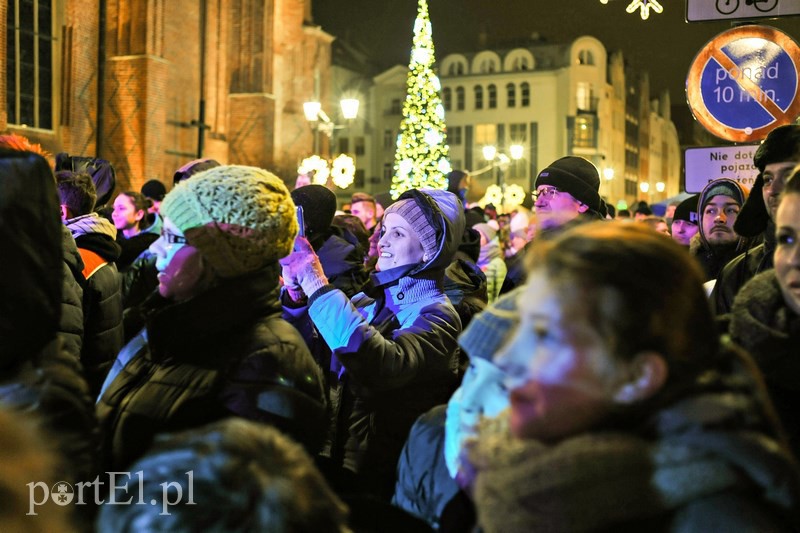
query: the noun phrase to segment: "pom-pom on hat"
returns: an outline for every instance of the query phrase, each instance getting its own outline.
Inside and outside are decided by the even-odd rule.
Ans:
[[[566,156],[555,161],[538,174],[535,184],[536,189],[542,185],[550,185],[563,192],[567,192],[577,200],[586,205],[597,214],[601,211],[601,200],[599,194],[600,178],[596,167],[589,161],[584,158],[575,156]]]
[[[291,193],[291,196],[296,205],[303,207],[303,212],[306,229],[309,238],[323,233],[329,229],[335,215],[337,204],[336,196],[331,190],[324,186],[316,184],[311,184],[294,189]]]
[[[294,203],[287,188],[277,176],[265,170],[254,167],[233,165],[214,167],[177,184],[161,204],[160,213],[174,223],[185,235],[189,244],[199,250],[221,276],[227,278],[247,274],[274,262],[290,253],[298,230]]]
[[[698,206],[699,196],[700,195],[696,194],[684,200],[676,207],[673,217],[673,221],[680,220],[689,222],[696,225],[699,224]]]
[[[427,220],[422,210],[413,198],[405,198],[397,201],[384,211],[384,220],[387,214],[392,213],[396,214],[402,217],[416,233],[422,245],[424,253],[429,260],[434,257],[438,249],[438,244],[435,228]]]

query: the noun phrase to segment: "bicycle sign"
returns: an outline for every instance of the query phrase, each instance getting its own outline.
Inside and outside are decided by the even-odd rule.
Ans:
[[[800,15],[800,0],[687,0],[686,7],[686,22],[694,22],[716,20],[730,20],[763,18],[767,17],[772,18],[781,16]]]
[[[794,40],[780,30],[764,26],[749,25],[728,30],[714,37],[698,54],[691,65],[687,79],[687,99],[694,117],[711,133],[721,138],[736,142],[750,142],[762,139],[775,127],[793,122],[800,114],[800,73],[797,62],[800,57],[800,48]]]

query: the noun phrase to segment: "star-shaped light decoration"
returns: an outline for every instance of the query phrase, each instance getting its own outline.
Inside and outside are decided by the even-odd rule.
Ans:
[[[632,0],[626,9],[627,13],[633,13],[639,8],[642,20],[646,20],[649,18],[651,8],[654,12],[659,14],[663,12],[663,6],[656,0]]]

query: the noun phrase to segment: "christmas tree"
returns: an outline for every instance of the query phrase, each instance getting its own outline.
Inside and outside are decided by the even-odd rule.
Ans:
[[[394,174],[391,189],[392,198],[396,198],[404,191],[413,188],[447,188],[446,174],[451,170],[448,158],[449,149],[445,142],[445,132],[444,109],[440,95],[441,84],[434,71],[435,56],[427,0],[419,0],[418,12],[414,27],[414,35],[407,82],[407,94],[403,107],[403,117],[395,155]]]

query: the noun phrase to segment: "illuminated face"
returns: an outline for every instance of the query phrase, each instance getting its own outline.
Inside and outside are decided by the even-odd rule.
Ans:
[[[205,287],[205,282],[208,278],[203,259],[199,251],[194,247],[186,243],[184,234],[168,218],[164,217],[161,236],[151,244],[150,249],[156,256],[156,268],[158,272],[159,292],[163,297],[177,301],[183,301],[201,292]]]
[[[792,193],[784,196],[776,213],[776,239],[777,243],[774,255],[774,262],[775,272],[785,301],[791,310],[800,315],[800,194]]]
[[[683,220],[673,220],[672,227],[672,239],[684,246],[689,246],[691,239],[699,230],[699,225]]]
[[[589,207],[579,202],[570,194],[566,192],[560,191],[556,188],[548,185],[542,185],[537,188],[537,197],[534,205],[538,223],[540,228],[547,229],[557,228],[574,219],[580,214],[588,210]]]
[[[424,253],[422,245],[416,233],[411,227],[406,220],[396,213],[391,212],[384,216],[381,227],[381,236],[378,243],[379,255],[377,266],[380,271],[384,271],[393,268],[422,262]]]
[[[785,162],[772,163],[765,166],[762,176],[764,181],[762,192],[764,203],[767,208],[770,218],[775,221],[778,207],[780,194],[783,190],[786,180],[791,176],[793,168],[797,165],[798,161],[789,161]]]
[[[369,202],[362,201],[351,205],[351,214],[359,218],[364,224],[368,230],[375,226],[376,220],[374,205]]]
[[[114,201],[112,215],[112,219],[116,228],[122,231],[127,230],[138,229],[138,225],[145,215],[145,210],[137,210],[131,198],[124,194],[119,194]]]
[[[733,228],[734,223],[738,215],[740,208],[739,204],[731,197],[722,195],[716,195],[704,206],[702,217],[703,230],[705,237],[710,244],[722,244],[735,242],[738,237]]]
[[[494,418],[509,405],[508,393],[503,384],[505,374],[489,360],[475,357],[470,359],[470,365],[464,375],[461,385],[448,402],[445,429],[445,459],[451,477],[456,478],[460,468],[460,455],[465,439],[477,435],[476,426],[483,417]]]
[[[506,385],[510,390],[511,415],[510,427],[514,436],[552,442],[586,431],[607,415],[614,402],[614,393],[625,375],[621,364],[615,361],[597,333],[583,316],[566,315],[558,294],[541,270],[534,270],[529,277],[527,288],[521,295],[519,302],[521,323],[507,346],[495,357],[495,362],[507,375]]]

